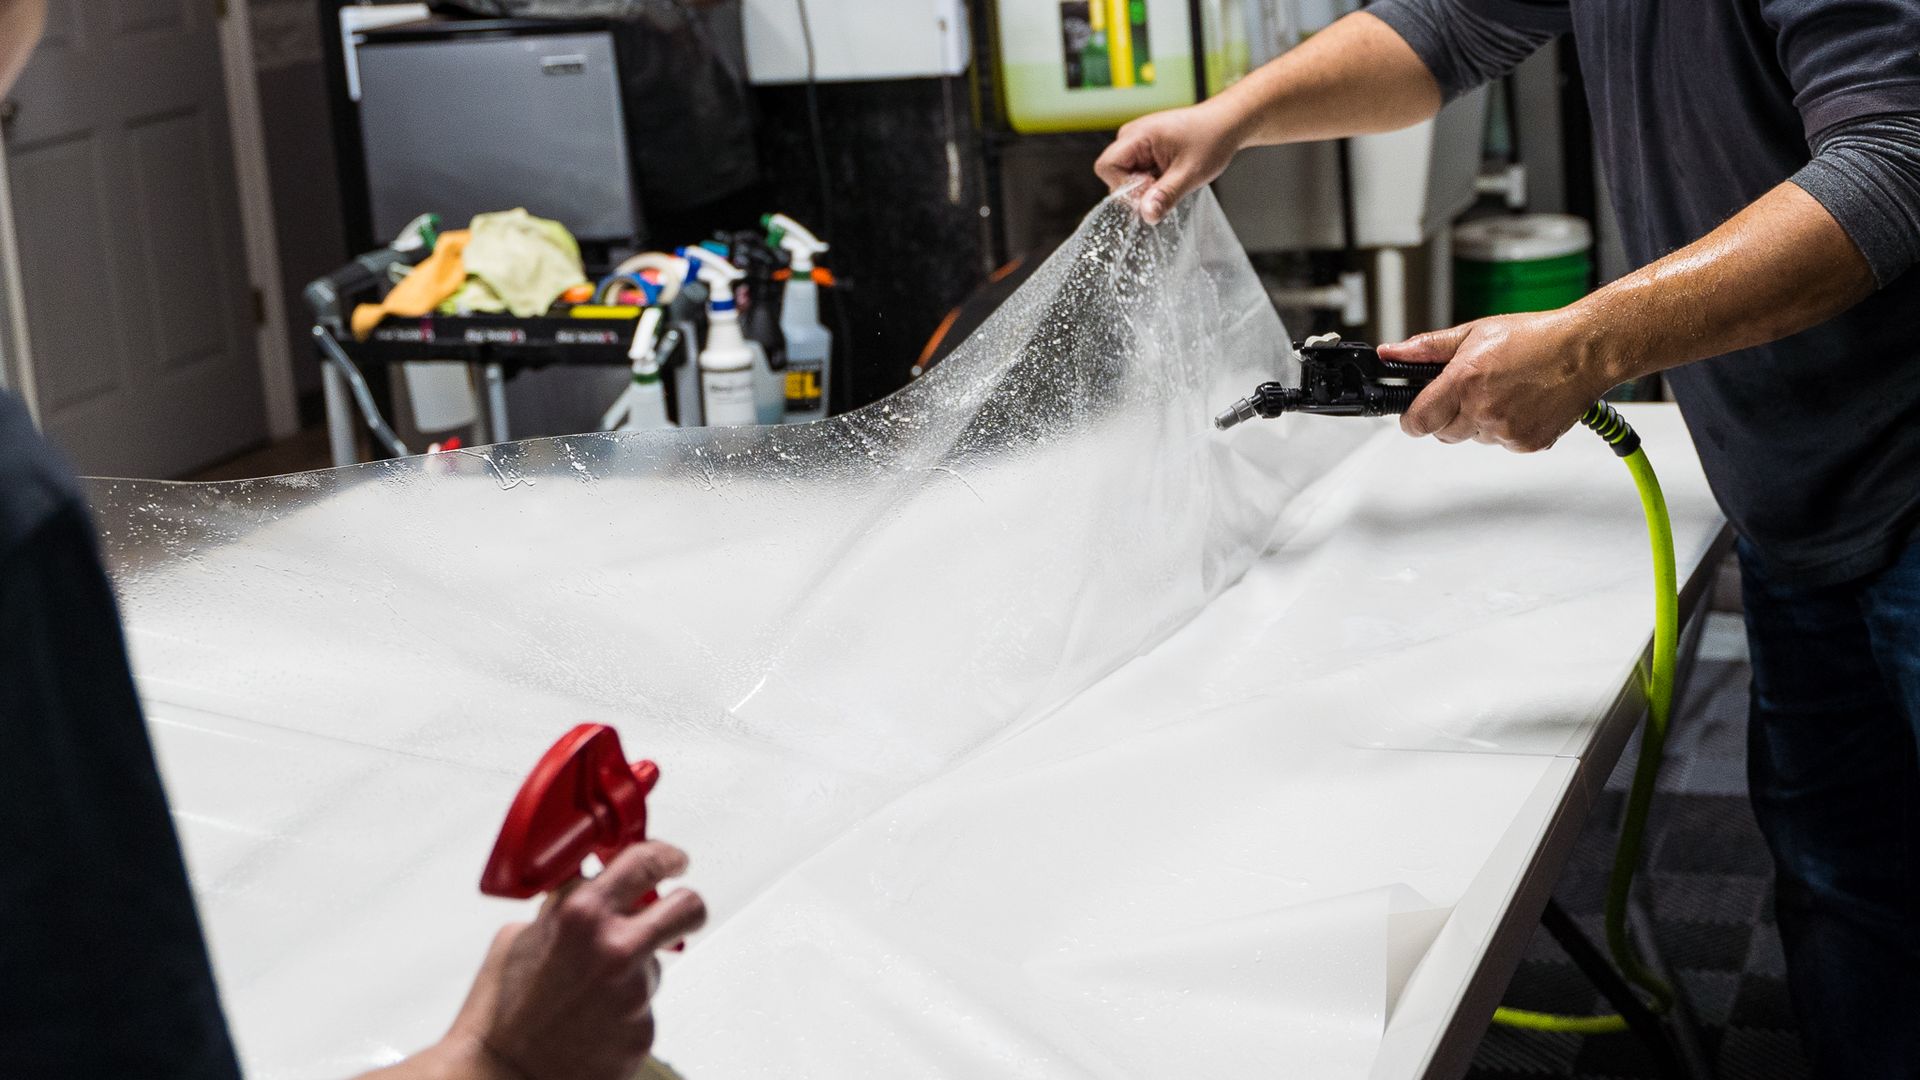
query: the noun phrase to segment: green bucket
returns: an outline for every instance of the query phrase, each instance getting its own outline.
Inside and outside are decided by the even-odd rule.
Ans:
[[[1587,293],[1592,270],[1592,233],[1586,221],[1569,215],[1533,214],[1482,218],[1459,225],[1453,231],[1454,259],[1454,309],[1457,322],[1498,314],[1550,310],[1574,302]]]

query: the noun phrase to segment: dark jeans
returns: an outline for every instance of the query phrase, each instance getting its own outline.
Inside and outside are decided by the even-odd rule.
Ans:
[[[1794,588],[1771,583],[1743,543],[1741,551],[1747,629],[1753,669],[1749,755],[1750,786],[1756,816],[1776,861],[1778,914],[1794,1009],[1819,1077],[1920,1078],[1920,541],[1888,569],[1853,583],[1819,588]]]

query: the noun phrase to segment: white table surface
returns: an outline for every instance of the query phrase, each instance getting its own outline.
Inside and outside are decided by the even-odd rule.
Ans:
[[[1578,825],[1634,720],[1635,669],[1652,631],[1645,525],[1627,472],[1599,441],[1576,433],[1540,456],[1408,440],[1385,428],[1294,506],[1296,531],[1187,626],[1038,721],[1006,734],[829,840],[669,964],[658,1052],[691,1078],[749,1076],[1445,1076],[1460,1073]],[[492,927],[515,909],[475,895],[473,883],[518,774],[505,765],[369,749],[357,737],[275,727],[205,706],[142,672],[142,689],[237,1038],[255,1076],[338,1076],[430,1040],[451,1014]],[[1724,529],[1676,410],[1629,407],[1669,495],[1683,583],[1696,578]],[[165,650],[133,625],[136,662]]]

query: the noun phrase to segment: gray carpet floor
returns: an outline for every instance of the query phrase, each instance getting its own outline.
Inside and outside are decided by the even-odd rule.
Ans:
[[[1800,1080],[1810,1075],[1789,1012],[1782,953],[1772,911],[1770,861],[1747,803],[1745,749],[1748,673],[1737,616],[1714,615],[1676,717],[1651,823],[1648,856],[1642,871],[1641,908],[1651,920],[1654,958],[1679,983],[1692,1015],[1701,1058],[1720,1080]],[[1658,1077],[1645,1048],[1630,1034],[1588,1036],[1536,1033],[1492,1027],[1480,1043],[1468,1075],[1473,1080],[1634,1080]],[[1602,914],[1606,877],[1637,744],[1626,749],[1557,886],[1554,895],[1596,944],[1604,941]],[[1612,1011],[1547,933],[1537,930],[1503,1000],[1511,1006],[1571,1013]]]

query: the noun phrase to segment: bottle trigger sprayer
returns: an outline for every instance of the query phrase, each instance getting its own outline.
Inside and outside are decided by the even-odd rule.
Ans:
[[[698,277],[708,288],[708,331],[698,362],[706,423],[713,426],[751,426],[759,422],[755,393],[756,376],[763,371],[771,374],[760,346],[743,337],[735,297],[735,284],[745,275],[724,258],[698,246],[682,248],[678,254],[698,264]]]
[[[671,427],[660,377],[659,357],[664,353],[670,356],[679,332],[676,328],[667,331],[667,339],[656,340],[664,309],[656,306],[647,308],[640,318],[628,355],[631,362],[630,383],[602,417],[601,431],[629,431]]]
[[[786,395],[786,423],[801,423],[825,418],[832,353],[832,335],[820,320],[818,287],[813,277],[815,258],[830,247],[789,216],[777,213],[762,218],[771,242],[785,249],[790,255],[790,272],[783,298],[780,324],[787,346]]]

